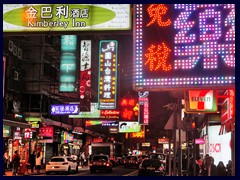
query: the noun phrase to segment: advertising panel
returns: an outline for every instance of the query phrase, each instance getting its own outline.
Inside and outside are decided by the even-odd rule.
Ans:
[[[235,4],[134,4],[134,39],[133,43],[134,49],[134,56],[133,60],[134,68],[134,80],[133,84],[135,90],[151,90],[185,88],[187,89],[192,87],[197,88],[206,87],[233,86],[235,83]]]
[[[75,35],[62,35],[61,38],[61,48],[60,67],[60,76],[59,91],[62,92],[75,92],[76,80],[76,52],[77,40],[77,36]]]
[[[61,115],[74,114],[78,114],[79,112],[79,104],[59,104],[55,105],[51,105],[51,115]]]
[[[98,110],[98,103],[91,102],[93,103],[91,103],[91,109],[90,107],[91,111],[89,112],[81,112],[80,110],[79,114],[75,115],[69,115],[69,118],[100,118],[100,110]]]
[[[81,47],[80,66],[80,86],[79,90],[80,94],[80,110],[86,112],[90,112],[91,110],[91,99],[90,101],[91,95],[91,40],[81,40]]]
[[[214,159],[214,164],[216,164],[217,165],[219,161],[221,161],[226,165],[231,158],[231,133],[221,134],[223,135],[218,135],[220,130],[221,125],[218,125],[214,126],[209,126],[208,129],[208,137],[209,155],[213,157]]]
[[[131,29],[131,13],[130,4],[3,4],[3,32],[49,32],[54,31],[90,31],[92,30],[96,31],[101,30],[127,30]]]
[[[215,90],[188,90],[190,91],[185,91],[184,96],[185,94],[185,111],[188,113],[200,113],[198,112],[205,113],[213,113],[217,112],[218,108],[217,103],[217,91]]]
[[[129,132],[127,133],[132,132],[140,132],[141,128],[141,127],[138,122],[120,121],[122,122],[119,122],[119,133],[124,133]]]
[[[100,41],[99,58],[99,70],[98,91],[98,97],[99,109],[115,109],[116,107],[116,93],[117,87],[116,89],[117,81],[117,62],[118,58],[117,54],[118,50],[118,42],[115,40],[102,40],[104,41]]]
[[[45,127],[40,127],[38,132],[38,136],[43,137],[53,137],[54,129],[52,126],[43,126]]]

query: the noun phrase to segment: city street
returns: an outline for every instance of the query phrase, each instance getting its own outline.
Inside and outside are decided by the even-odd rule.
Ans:
[[[129,169],[125,168],[122,166],[118,166],[113,168],[113,172],[109,173],[105,172],[102,172],[90,173],[89,167],[83,167],[83,168],[79,166],[79,170],[78,173],[74,172],[68,175],[67,175],[63,173],[53,173],[49,175],[46,175],[44,168],[43,170],[42,168],[39,174],[35,172],[36,173],[26,173],[24,176],[137,176],[137,169]],[[7,171],[5,176],[12,176],[12,171]],[[24,175],[16,175],[18,176],[22,176]],[[30,170],[28,171],[30,172]]]

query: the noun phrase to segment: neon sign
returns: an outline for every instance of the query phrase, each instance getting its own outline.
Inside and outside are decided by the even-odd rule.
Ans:
[[[60,74],[59,91],[62,92],[75,92],[76,82],[76,54],[77,36],[75,35],[62,35],[61,38],[61,49],[60,68]]]
[[[200,88],[208,86],[212,88],[222,86],[233,86],[235,83],[235,4],[135,4],[133,8],[135,9],[134,20],[134,90],[158,90],[163,88],[167,89],[196,87]]]
[[[99,58],[99,82],[98,93],[99,105],[99,109],[115,109],[116,107],[116,94],[117,74],[117,60],[118,42],[114,40],[107,40],[103,41],[100,41]]]

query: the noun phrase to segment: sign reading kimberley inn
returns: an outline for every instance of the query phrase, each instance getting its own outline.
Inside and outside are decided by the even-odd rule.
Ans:
[[[138,91],[149,90],[147,91],[182,89],[200,88],[202,89],[206,88],[233,87],[235,83],[235,4],[134,4],[134,15],[133,19],[134,25],[134,39],[133,43],[134,49],[134,56],[133,60],[134,70],[133,74],[134,76],[134,89]]]
[[[3,4],[3,32],[22,32],[31,31],[35,32],[48,31],[66,31],[99,30],[127,30],[131,29],[131,21],[130,4]]]

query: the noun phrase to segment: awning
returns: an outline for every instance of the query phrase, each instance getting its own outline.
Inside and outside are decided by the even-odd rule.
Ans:
[[[3,119],[3,125],[14,127],[27,128],[31,128],[31,124],[30,124],[23,122],[16,121],[12,120]]]

